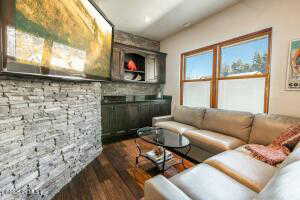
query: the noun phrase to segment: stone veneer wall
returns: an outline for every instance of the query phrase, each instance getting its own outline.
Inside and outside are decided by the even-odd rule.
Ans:
[[[156,95],[163,86],[164,85],[156,84],[133,83],[111,82],[106,82],[102,83],[102,88],[103,96],[112,96],[133,95]],[[114,38],[114,42],[116,42],[124,44],[142,48],[150,50],[159,51],[160,49],[160,42],[152,40],[121,31],[116,30],[115,33]]]
[[[109,83],[103,83],[102,86],[102,95],[105,96],[118,96],[137,95],[157,95],[160,90],[162,90],[163,85],[157,84],[153,84],[133,83],[124,83],[116,82],[113,82]]]
[[[114,42],[122,43],[123,44],[138,47],[150,50],[156,51],[160,51],[160,42],[149,39],[135,35],[121,31],[117,30],[115,30],[114,38]]]
[[[100,83],[81,83],[44,80],[33,80],[11,79],[9,80],[0,80],[0,199],[27,199],[27,193],[31,194],[32,199],[50,199],[79,172],[96,157],[102,152],[101,137],[101,88]]]

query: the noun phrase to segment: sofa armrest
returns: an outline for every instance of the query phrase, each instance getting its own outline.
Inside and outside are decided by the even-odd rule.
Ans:
[[[144,200],[193,200],[190,198],[181,190],[175,185],[163,176],[159,175],[145,182],[144,195]]]
[[[174,120],[173,116],[169,115],[165,116],[155,117],[152,118],[152,126],[154,127],[156,123],[166,121],[173,121]]]

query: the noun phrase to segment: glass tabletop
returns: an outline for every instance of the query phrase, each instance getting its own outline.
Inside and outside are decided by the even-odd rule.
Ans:
[[[155,145],[164,147],[177,148],[182,148],[188,146],[190,143],[189,139],[184,136],[168,130],[160,128],[149,127],[145,127],[145,128],[138,129],[137,133],[139,137],[149,143],[155,144]]]

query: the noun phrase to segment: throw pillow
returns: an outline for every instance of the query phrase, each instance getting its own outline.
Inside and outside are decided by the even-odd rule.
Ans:
[[[296,125],[291,126],[286,130],[279,136],[274,140],[272,142],[270,145],[266,146],[255,144],[250,144],[245,146],[245,148],[251,152],[252,157],[274,166],[284,161],[290,153],[290,152],[300,140],[300,124],[296,124]]]
[[[280,163],[284,161],[288,156],[290,152],[290,150],[284,146],[276,146],[272,145],[266,146],[255,144],[250,144],[245,146],[245,148],[251,152],[252,157],[256,158],[257,159],[273,166],[275,166]]]

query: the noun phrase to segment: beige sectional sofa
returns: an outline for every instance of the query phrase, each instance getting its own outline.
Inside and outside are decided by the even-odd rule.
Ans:
[[[295,200],[300,199],[300,144],[298,144],[286,160],[281,164],[275,167],[255,159],[251,157],[248,151],[243,146],[248,143],[253,143],[265,145],[270,144],[272,140],[278,136],[287,128],[291,125],[296,123],[300,123],[300,119],[286,116],[261,114],[255,115],[245,112],[228,111],[215,109],[191,108],[180,106],[174,111],[172,116],[158,117],[153,119],[153,125],[171,130],[178,134],[182,134],[188,137],[191,141],[193,151],[188,155],[199,161],[204,162],[169,179],[162,176],[156,176],[145,183],[145,200],[183,200],[187,199],[200,200],[246,200],[250,199],[271,200]]]
[[[179,134],[183,134],[191,140],[192,149],[189,155],[192,158],[200,162],[214,155],[230,149],[234,149],[245,144],[249,141],[252,122],[254,117],[251,113],[245,112],[230,111],[214,109],[196,108],[192,108],[180,106],[173,111],[173,116],[153,117],[153,126],[168,129]]]

